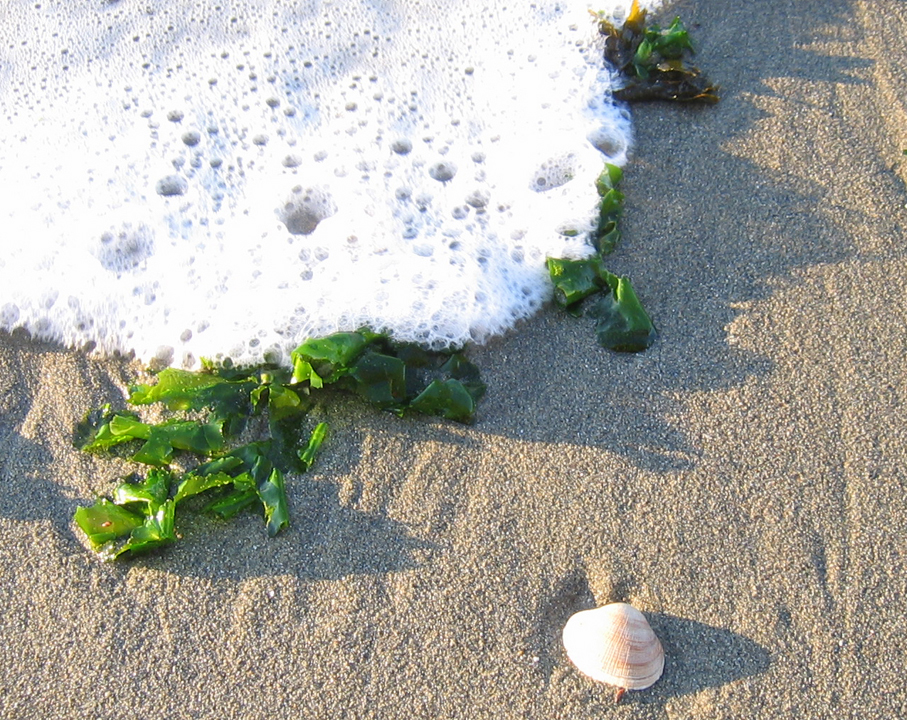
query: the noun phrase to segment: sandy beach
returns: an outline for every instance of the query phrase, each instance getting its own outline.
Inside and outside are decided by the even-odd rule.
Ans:
[[[383,414],[350,399],[324,410],[331,433],[312,472],[288,480],[292,527],[272,540],[254,515],[222,523],[187,516],[178,527],[184,539],[164,552],[126,563],[103,564],[87,549],[72,520],[74,509],[111,490],[124,466],[73,449],[72,429],[85,412],[105,402],[121,403],[141,368],[5,334],[0,340],[0,718],[164,718],[588,719],[595,718],[895,718],[907,716],[907,332],[905,227],[907,222],[907,6],[897,0],[800,2],[683,0],[668,4],[659,18],[683,17],[700,49],[696,61],[721,88],[722,102],[710,107],[634,106],[636,146],[622,186],[627,200],[623,240],[607,266],[629,277],[661,333],[654,347],[640,355],[616,355],[598,348],[590,324],[547,309],[509,335],[469,352],[489,387],[473,426]],[[666,649],[666,672],[656,685],[613,702],[613,689],[584,678],[568,663],[559,635],[571,613],[611,601],[629,601],[644,612]]]

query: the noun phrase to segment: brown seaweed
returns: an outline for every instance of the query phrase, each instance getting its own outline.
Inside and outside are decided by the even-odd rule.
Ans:
[[[665,30],[654,24],[646,27],[647,11],[639,8],[638,1],[634,0],[628,17],[619,29],[605,18],[599,17],[599,31],[605,38],[604,58],[617,69],[623,80],[623,86],[614,92],[614,97],[622,101],[663,100],[714,103],[718,101],[718,87],[714,85],[694,66],[684,58],[694,50],[687,31],[678,17]]]

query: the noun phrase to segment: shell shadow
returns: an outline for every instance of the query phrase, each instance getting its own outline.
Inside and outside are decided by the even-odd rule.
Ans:
[[[771,661],[770,652],[751,639],[727,629],[664,613],[644,613],[663,646],[666,658],[664,673],[657,683],[645,691],[628,693],[620,703],[625,704],[662,705],[672,698],[696,693],[708,688],[717,688],[767,671]],[[547,686],[558,666],[572,666],[563,648],[561,632],[572,613],[597,606],[585,573],[578,571],[563,579],[537,611],[535,640],[538,644],[534,650],[539,659],[537,667],[544,677]],[[608,703],[615,689],[582,676],[586,688],[594,688],[594,695]]]
[[[630,693],[631,700],[643,703],[662,703],[670,698],[692,694],[707,688],[716,688],[739,680],[766,672],[771,664],[771,654],[755,641],[726,629],[663,613],[645,613],[654,631],[661,641],[665,651],[666,659],[664,674],[658,683],[644,693]]]

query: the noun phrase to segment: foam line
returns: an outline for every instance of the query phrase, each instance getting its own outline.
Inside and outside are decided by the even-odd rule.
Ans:
[[[287,359],[289,350],[307,337],[367,325],[436,347],[483,341],[535,312],[549,297],[544,257],[587,255],[584,233],[591,227],[597,201],[593,184],[604,160],[624,164],[632,140],[629,115],[609,99],[612,76],[603,63],[594,22],[581,2],[522,2],[351,0],[296,2],[257,0],[125,2],[89,0],[60,4],[8,0],[0,28],[0,114],[7,128],[0,140],[0,211],[4,250],[0,258],[0,328],[24,327],[38,337],[192,367],[203,357],[249,362]]]

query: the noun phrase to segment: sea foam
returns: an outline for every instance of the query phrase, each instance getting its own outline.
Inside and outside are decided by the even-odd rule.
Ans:
[[[6,127],[0,139],[0,328],[108,352],[134,353],[144,361],[193,367],[203,357],[241,362],[287,361],[289,351],[307,337],[366,326],[438,348],[487,339],[534,313],[550,296],[544,258],[590,254],[585,238],[596,214],[595,180],[605,161],[624,164],[631,141],[630,116],[609,98],[613,77],[604,63],[595,23],[586,5],[578,2],[331,0],[116,1],[82,0],[62,4],[7,0],[0,29],[0,114]],[[595,9],[626,13],[626,3],[613,0]]]

